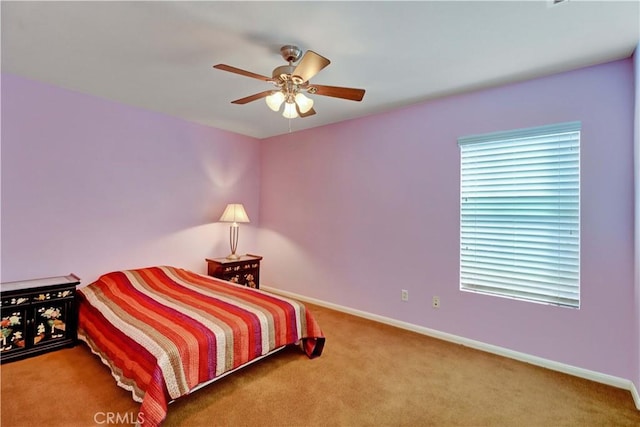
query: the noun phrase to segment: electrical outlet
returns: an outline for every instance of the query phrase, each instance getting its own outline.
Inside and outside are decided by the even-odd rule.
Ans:
[[[401,293],[401,300],[404,301],[408,301],[409,297],[408,292],[408,290],[402,290]]]
[[[433,296],[432,301],[432,307],[435,308],[440,308],[440,298],[437,296]]]

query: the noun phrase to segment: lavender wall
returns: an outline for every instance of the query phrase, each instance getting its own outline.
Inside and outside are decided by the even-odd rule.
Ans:
[[[259,142],[253,139],[87,96],[10,75],[2,74],[1,217],[1,281],[8,281],[75,273],[87,284],[101,274],[116,269],[141,267],[159,264],[175,265],[205,272],[204,257],[228,254],[228,226],[216,222],[228,202],[243,202],[253,223],[259,222]],[[239,251],[254,251],[255,227],[250,224],[242,228]]]
[[[263,141],[261,160],[261,228],[258,244],[265,257],[262,283],[280,289],[564,363],[628,379],[638,378],[635,328],[633,238],[633,63],[629,59],[516,84],[427,102],[404,109]],[[577,310],[485,296],[459,291],[459,161],[458,136],[575,120],[583,121],[581,160],[582,206],[581,308]],[[430,308],[433,295],[441,297],[441,309]],[[409,302],[400,302],[401,289],[409,290]]]

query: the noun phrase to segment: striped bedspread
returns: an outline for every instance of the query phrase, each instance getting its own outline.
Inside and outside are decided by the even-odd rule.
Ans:
[[[299,302],[173,267],[161,266],[105,274],[95,282],[79,290],[79,336],[110,368],[119,385],[131,391],[134,399],[142,403],[137,421],[146,426],[158,426],[165,419],[169,401],[187,394],[197,385],[215,378],[281,346],[301,342],[302,347],[309,357],[320,356],[325,340],[321,330],[310,312]]]

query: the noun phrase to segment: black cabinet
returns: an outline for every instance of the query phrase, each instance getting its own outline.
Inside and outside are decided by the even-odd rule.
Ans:
[[[214,277],[240,284],[254,288],[259,288],[260,262],[263,258],[260,256],[248,254],[241,256],[237,259],[232,260],[225,258],[206,259],[208,266],[208,275]]]
[[[76,275],[72,275],[4,283],[0,284],[0,309],[1,313],[0,328],[0,362],[4,363],[64,347],[70,347],[75,345],[77,340],[77,322],[76,287],[81,281]]]

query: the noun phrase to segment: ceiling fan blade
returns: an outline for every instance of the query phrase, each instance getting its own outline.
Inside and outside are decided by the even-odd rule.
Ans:
[[[363,98],[365,93],[365,89],[359,89],[342,87],[319,85],[314,84],[307,89],[309,93],[314,94],[345,99],[350,100],[357,101],[361,101]]]
[[[298,113],[298,115],[302,118],[310,116],[316,114],[315,110],[312,108],[305,113],[302,113],[298,105],[296,103],[296,109]]]
[[[324,68],[330,64],[330,61],[326,58],[310,50],[308,50],[304,55],[292,73],[292,78],[296,77],[301,79],[301,83],[309,80]]]
[[[270,90],[269,91],[265,91],[258,93],[239,99],[233,101],[230,103],[239,104],[245,104],[259,99],[264,98],[271,94],[274,91]]]
[[[268,77],[251,72],[234,67],[224,64],[218,64],[213,66],[213,68],[234,73],[264,81],[272,81],[272,79]]]

